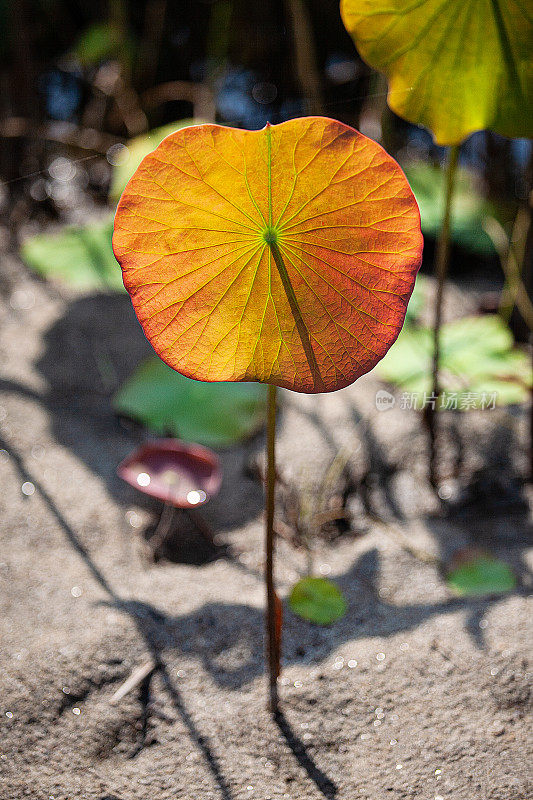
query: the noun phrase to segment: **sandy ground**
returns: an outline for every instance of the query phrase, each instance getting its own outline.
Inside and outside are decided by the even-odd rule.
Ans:
[[[282,719],[276,723],[266,715],[263,649],[262,491],[244,468],[263,447],[262,437],[222,454],[225,484],[204,513],[228,550],[211,559],[197,534],[185,525],[174,548],[174,562],[148,563],[142,552],[143,531],[155,521],[159,510],[115,477],[115,466],[143,437],[137,428],[120,423],[111,412],[109,395],[149,350],[124,296],[74,297],[60,294],[22,273],[17,261],[6,256],[1,264],[0,501],[2,547],[0,557],[0,798],[47,800],[219,800],[312,800],[325,797],[340,800],[532,800],[531,739],[529,743],[531,622],[527,597],[531,564],[531,504],[519,476],[525,472],[527,436],[525,410],[474,412],[446,420],[448,439],[444,469],[454,473],[453,491],[460,499],[443,515],[427,487],[425,441],[417,414],[396,408],[380,414],[373,403],[379,382],[370,375],[339,394],[312,398],[283,393],[278,445],[280,464],[298,483],[317,479],[341,445],[352,449],[351,471],[361,493],[353,498],[359,533],[318,548],[316,565],[341,585],[350,606],[345,618],[327,629],[315,627],[285,612]],[[456,548],[473,543],[490,548],[517,567],[521,585],[510,595],[480,600],[453,600],[436,565],[416,557],[421,553],[447,559]],[[303,554],[280,542],[277,579],[283,597],[305,566]],[[156,658],[160,669],[115,705],[109,701],[122,682],[148,658]]]

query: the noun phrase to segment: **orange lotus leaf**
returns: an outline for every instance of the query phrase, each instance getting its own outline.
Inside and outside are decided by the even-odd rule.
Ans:
[[[400,330],[421,258],[422,240],[418,207],[405,177],[393,159],[376,143],[338,121],[318,117],[297,119],[253,132],[209,124],[180,130],[166,138],[142,163],[128,184],[117,208],[113,247],[139,319],[154,349],[167,364],[186,376],[205,381],[260,381],[303,392],[324,392],[343,388],[374,367],[394,342]]]

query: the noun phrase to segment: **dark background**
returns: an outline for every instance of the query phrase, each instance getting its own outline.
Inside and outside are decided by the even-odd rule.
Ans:
[[[72,217],[72,202],[66,210],[49,195],[39,179],[57,153],[86,161],[85,193],[97,203],[106,203],[110,172],[105,156],[110,145],[171,121],[202,115],[226,124],[255,128],[310,113],[336,117],[378,140],[403,164],[414,159],[443,160],[443,149],[434,147],[430,134],[397,118],[386,108],[386,83],[360,60],[341,20],[337,0],[150,0],[146,2],[65,0],[0,1],[0,194],[1,215],[15,236],[22,224]],[[524,203],[531,188],[531,142],[507,140],[484,131],[471,137],[462,149],[462,162],[478,172],[481,191],[492,199],[513,204]]]

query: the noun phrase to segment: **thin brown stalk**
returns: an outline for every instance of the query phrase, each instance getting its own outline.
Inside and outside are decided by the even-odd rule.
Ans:
[[[275,436],[276,414],[276,386],[268,385],[267,437],[266,511],[265,545],[266,549],[265,568],[266,598],[267,602],[266,615],[267,655],[269,682],[269,710],[274,716],[279,712],[277,682],[280,669],[280,646],[279,601],[275,591],[273,570],[275,546],[274,517],[275,493]]]
[[[432,396],[434,400],[434,408],[431,402],[426,409],[430,443],[430,454],[429,477],[431,484],[435,487],[438,483],[438,472],[437,468],[438,450],[437,445],[438,431],[437,418],[438,404],[441,391],[440,382],[441,333],[443,309],[444,290],[448,269],[450,251],[451,227],[451,210],[459,152],[459,145],[450,147],[446,169],[445,205],[442,225],[437,244],[437,249],[435,261],[435,272],[437,283],[435,303],[433,364],[432,373]]]
[[[317,64],[312,26],[307,6],[305,0],[286,0],[286,5],[292,25],[296,72],[308,105],[307,112],[310,116],[322,114],[324,106],[321,77]]]

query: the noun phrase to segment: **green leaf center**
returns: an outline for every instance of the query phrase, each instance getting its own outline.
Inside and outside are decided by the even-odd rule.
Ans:
[[[262,237],[265,243],[270,246],[278,244],[278,233],[276,229],[272,226],[268,226],[263,232]]]

